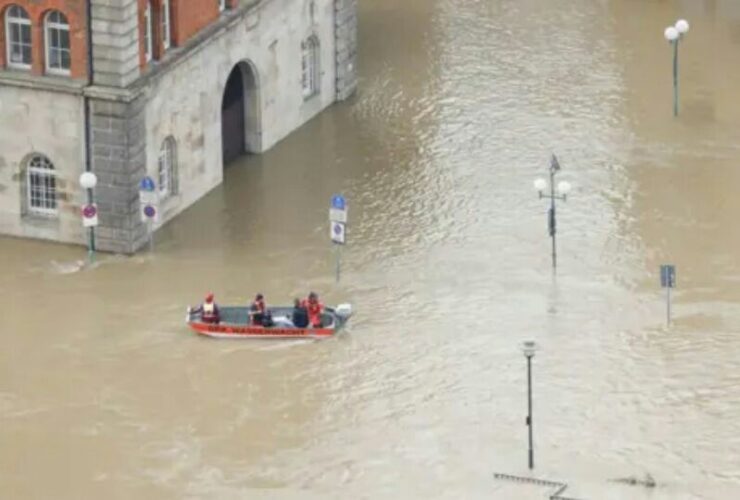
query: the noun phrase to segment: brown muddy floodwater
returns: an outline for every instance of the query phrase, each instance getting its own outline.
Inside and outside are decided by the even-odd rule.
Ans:
[[[154,253],[129,257],[102,255],[94,269],[79,269],[83,248],[11,239],[0,239],[2,311],[0,321],[0,499],[544,498],[545,490],[493,480],[493,472],[526,474],[526,364],[518,344],[529,337],[541,345],[534,360],[536,476],[569,482],[568,494],[582,498],[740,498],[740,141],[740,2],[733,0],[361,0],[361,90],[353,102],[335,106],[262,157],[246,157],[227,168],[225,183],[157,234]],[[208,288],[223,302],[245,301],[258,290],[277,303],[316,288],[328,303],[352,301],[357,311],[344,335],[323,342],[214,341],[195,337],[183,324],[185,307],[198,301]],[[545,201],[537,199],[531,180],[544,174],[554,151],[574,192],[558,208],[559,269],[551,273]],[[350,205],[350,227],[341,284],[335,285],[326,218],[330,194],[343,191]],[[662,30],[681,16],[692,23],[681,49],[681,115],[675,120],[671,112],[671,53]],[[673,327],[666,329],[657,267],[674,262],[678,271]],[[659,483],[652,492],[610,481],[648,473]]]

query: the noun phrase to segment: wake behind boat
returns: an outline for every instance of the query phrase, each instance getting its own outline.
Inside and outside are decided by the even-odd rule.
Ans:
[[[293,326],[291,319],[293,307],[287,306],[268,307],[267,310],[271,316],[275,326],[263,326],[250,323],[250,307],[244,306],[219,306],[220,318],[219,323],[208,323],[203,321],[201,312],[188,307],[186,321],[190,328],[201,335],[218,338],[326,338],[335,335],[347,322],[352,314],[352,308],[350,304],[341,304],[335,308],[325,307],[321,316],[321,327],[300,328]]]

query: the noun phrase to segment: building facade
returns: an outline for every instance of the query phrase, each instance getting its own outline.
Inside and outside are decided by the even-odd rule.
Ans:
[[[3,23],[0,36],[0,234],[86,244],[80,209],[87,199],[77,180],[86,169],[98,176],[95,198],[100,213],[95,242],[98,249],[132,254],[146,241],[146,229],[139,216],[139,181],[147,175],[155,179],[160,200],[159,225],[164,224],[223,181],[223,164],[246,152],[262,153],[331,104],[351,96],[356,86],[357,0],[0,0]]]

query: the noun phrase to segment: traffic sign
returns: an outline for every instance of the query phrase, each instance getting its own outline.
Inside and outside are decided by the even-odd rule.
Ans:
[[[347,210],[341,210],[334,208],[330,208],[329,215],[330,221],[335,222],[347,223]]]
[[[83,227],[94,227],[98,225],[98,210],[96,204],[87,204],[82,207]]]
[[[145,191],[143,190],[139,192],[140,196],[140,204],[157,204],[159,200],[159,197],[156,191]]]
[[[675,288],[676,284],[676,272],[675,265],[661,265],[660,270],[661,287],[666,288]]]
[[[150,177],[146,176],[141,180],[140,185],[140,190],[143,191],[151,192],[155,191],[155,184],[154,180]]]
[[[331,203],[331,207],[338,210],[344,211],[346,207],[345,198],[341,195],[334,195],[332,198]]]
[[[158,206],[154,204],[141,204],[141,218],[142,222],[159,221],[159,215]]]
[[[340,222],[333,222],[330,224],[331,228],[331,238],[334,243],[341,244],[345,244],[345,224]]]

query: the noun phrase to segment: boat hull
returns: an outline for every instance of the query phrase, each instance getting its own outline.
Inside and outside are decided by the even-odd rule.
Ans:
[[[336,335],[350,317],[337,314],[336,309],[326,308],[322,317],[322,323],[328,326],[321,328],[300,328],[278,324],[271,327],[249,324],[249,315],[248,308],[242,307],[226,306],[220,308],[222,321],[218,324],[202,322],[199,314],[192,314],[189,308],[185,322],[192,330],[200,335],[213,338],[225,338],[240,339],[257,338],[270,339],[327,338]],[[276,319],[287,318],[292,309],[288,307],[277,307],[268,309]]]

